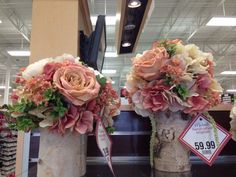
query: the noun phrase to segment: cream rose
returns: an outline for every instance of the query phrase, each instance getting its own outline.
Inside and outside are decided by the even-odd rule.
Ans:
[[[76,106],[80,106],[97,97],[100,89],[100,86],[96,79],[95,73],[91,70],[87,68],[82,65],[77,65],[75,66],[71,66],[63,67],[57,70],[54,75],[53,77],[53,81],[60,92],[62,94],[70,101]]]
[[[185,46],[185,50],[189,53],[189,57],[191,57],[193,59],[198,58],[201,54],[202,53],[199,49],[198,46],[197,46],[194,44],[189,44]]]

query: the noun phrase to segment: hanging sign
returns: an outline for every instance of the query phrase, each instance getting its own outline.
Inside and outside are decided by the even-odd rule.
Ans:
[[[213,125],[205,115],[199,114],[200,115],[196,116],[185,130],[180,136],[179,139],[182,143],[192,150],[191,151],[201,158],[206,163],[211,166],[216,158],[219,154],[223,148],[231,138],[232,135],[223,128],[220,126],[216,124],[215,129]]]
[[[111,156],[112,142],[103,124],[101,120],[99,120],[101,119],[97,120],[96,127],[96,132],[95,130],[97,144],[102,154],[105,158],[111,171],[113,174],[115,176],[112,166]]]

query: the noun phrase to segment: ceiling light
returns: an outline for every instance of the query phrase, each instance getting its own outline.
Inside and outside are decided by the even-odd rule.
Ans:
[[[115,84],[115,81],[110,82],[113,84]]]
[[[236,75],[236,71],[224,71],[219,74],[226,75]]]
[[[124,29],[127,30],[131,30],[135,29],[135,25],[133,24],[128,24],[124,26]]]
[[[122,45],[122,47],[127,47],[131,46],[131,43],[129,42],[123,42]]]
[[[128,2],[128,7],[131,8],[136,8],[140,6],[141,6],[141,2],[138,0],[130,0],[129,4]]]
[[[102,70],[102,73],[105,74],[115,74],[116,72],[116,70]]]
[[[7,87],[5,86],[0,86],[0,89],[5,89]],[[11,89],[11,86],[9,86],[9,89]]]
[[[235,92],[236,92],[236,89],[227,89],[226,92],[232,92],[230,93]]]
[[[2,20],[0,20],[0,23],[2,23]]]
[[[117,17],[115,16],[106,16],[105,18],[106,22],[106,25],[115,25],[116,23]],[[96,25],[97,17],[98,16],[91,16],[91,19],[90,17],[92,24],[92,25]]]
[[[212,17],[206,25],[207,26],[236,26],[236,17]]]
[[[117,57],[118,56],[116,52],[106,52],[105,55],[105,57]]]
[[[30,51],[7,51],[9,55],[14,56],[30,56]]]

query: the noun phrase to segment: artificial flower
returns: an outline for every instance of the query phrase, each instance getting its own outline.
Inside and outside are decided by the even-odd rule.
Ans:
[[[195,96],[188,98],[187,101],[188,104],[192,106],[190,107],[185,109],[184,112],[186,113],[190,113],[195,115],[200,112],[205,112],[203,111],[207,110],[208,107],[207,106],[209,102],[207,100],[200,96]]]
[[[143,55],[140,56],[136,56],[133,60],[134,71],[135,75],[145,80],[150,81],[154,79],[157,79],[160,75],[160,69],[164,64],[168,57],[168,55],[165,49],[166,48],[154,48],[156,49],[149,50],[144,52]]]
[[[110,81],[97,71],[81,63],[79,59],[65,53],[64,55],[53,58],[47,58],[34,63],[30,65],[19,73],[16,80],[16,88],[11,96],[13,104],[4,106],[4,111],[8,114],[7,122],[13,127],[18,130],[29,131],[37,127],[45,128],[59,133],[63,135],[68,131],[76,132],[80,134],[84,134],[93,131],[94,122],[101,120],[104,122],[109,122],[105,125],[110,134],[113,130],[112,126],[113,122],[112,117],[113,117],[119,114],[120,100],[116,91],[113,89]]]
[[[146,116],[150,114],[168,110],[173,112],[182,111],[188,114],[194,114],[201,113],[216,105],[220,102],[220,93],[223,91],[220,85],[214,78],[214,68],[215,64],[213,60],[213,56],[209,53],[204,53],[194,44],[183,45],[181,40],[165,40],[163,41],[155,41],[152,46],[151,50],[144,51],[142,55],[138,55],[133,59],[131,71],[127,77],[126,87],[127,91],[126,96],[132,104],[136,112],[141,115]]]
[[[77,66],[71,66],[63,67],[57,70],[54,75],[53,77],[53,81],[55,85],[59,90],[61,94],[62,94],[70,101],[75,105],[80,106],[97,97],[100,89],[100,86],[96,79],[94,72],[84,66],[80,65],[75,65]]]

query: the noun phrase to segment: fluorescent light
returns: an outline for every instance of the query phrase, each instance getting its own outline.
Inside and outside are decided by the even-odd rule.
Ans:
[[[227,89],[226,92],[232,92],[230,93],[235,92],[236,92],[236,89]]]
[[[106,22],[106,25],[115,25],[116,23],[117,17],[115,16],[106,16],[105,18]],[[91,16],[91,19],[90,17],[92,24],[92,25],[96,25],[97,17],[98,16]]]
[[[115,74],[116,72],[116,70],[102,70],[102,73],[105,74]]]
[[[118,56],[116,52],[106,52],[105,55],[105,57],[117,57]]]
[[[0,86],[0,89],[5,89],[7,87],[5,86]],[[9,86],[9,89],[11,89],[11,86]]]
[[[224,71],[219,74],[226,75],[236,75],[236,71]]]
[[[21,50],[23,51],[7,51],[9,55],[14,56],[30,56],[30,51],[25,51]]]
[[[206,25],[207,26],[236,26],[236,17],[212,17]]]

